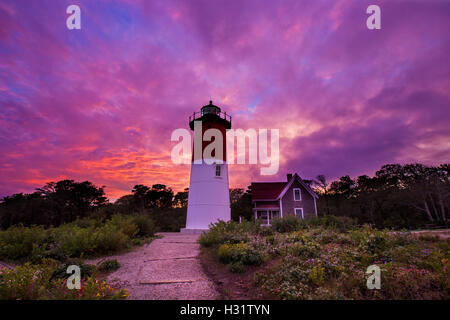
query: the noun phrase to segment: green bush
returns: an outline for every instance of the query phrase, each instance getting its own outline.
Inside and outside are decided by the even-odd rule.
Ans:
[[[232,221],[227,222],[219,221],[218,223],[212,224],[207,232],[202,233],[198,240],[201,245],[205,247],[218,246],[222,244],[229,243],[233,243],[248,242],[249,240],[248,234],[251,232],[255,232],[256,233],[258,229],[255,223],[246,221],[239,224],[239,223]]]
[[[305,258],[305,259],[310,258],[318,257],[320,254],[321,250],[319,245],[313,242],[305,242],[303,243],[295,243],[288,247],[288,253],[294,256]]]
[[[127,243],[130,238],[117,227],[117,220],[113,223],[107,223],[97,229],[92,228],[94,227],[82,228],[75,226],[65,226],[55,229],[55,237],[56,241],[61,247],[64,253],[71,257],[83,257],[92,256],[101,253],[109,253],[121,250],[127,247]]]
[[[149,216],[143,215],[137,215],[133,217],[133,223],[137,226],[138,230],[137,236],[142,237],[149,237],[154,236],[154,235],[156,231],[156,227],[153,221]]]
[[[89,264],[85,264],[80,260],[74,259],[70,259],[69,261],[63,264],[56,269],[53,273],[51,279],[66,279],[72,274],[68,274],[67,271],[68,267],[72,265],[75,265],[80,267],[80,274],[82,279],[86,279],[90,277],[95,276],[97,272],[97,270],[95,266]]]
[[[48,248],[48,249],[39,254],[33,258],[32,259],[33,262],[39,263],[44,259],[50,259],[62,262],[66,261],[68,257],[66,253],[61,247],[59,244],[57,244],[51,243]]]
[[[235,273],[244,273],[246,271],[246,267],[245,266],[242,262],[238,261],[239,262],[234,262],[229,265],[229,268],[230,272]]]
[[[113,215],[111,219],[104,222],[92,219],[79,219],[67,224],[54,228],[45,229],[37,226],[27,227],[19,226],[13,226],[6,230],[0,232],[0,259],[16,261],[28,261],[38,265],[44,259],[52,259],[62,262],[71,257],[86,257],[119,251],[133,245],[140,245],[147,242],[145,238],[154,235],[155,227],[152,220],[146,216],[131,216]],[[143,237],[139,239],[135,237]]]
[[[282,218],[273,219],[271,224],[274,231],[282,233],[290,232],[295,231],[302,229],[309,229],[322,226],[322,227],[335,230],[339,232],[346,232],[356,228],[356,220],[350,218],[345,216],[335,216],[331,215],[320,218],[316,217],[312,217],[305,219],[300,219],[295,216],[296,215],[290,214]]]
[[[415,243],[417,242],[415,238],[409,233],[405,232],[402,232],[398,233],[390,234],[388,240],[389,242],[389,246],[404,246]]]
[[[386,239],[379,235],[374,234],[370,236],[363,241],[360,246],[363,250],[364,251],[374,254],[383,252],[386,248],[386,243],[387,243]]]
[[[422,233],[420,234],[419,235],[419,240],[433,242],[438,242],[440,240],[440,236],[435,234],[429,233]]]
[[[68,256],[72,257],[76,257],[87,256],[95,253],[96,245],[96,233],[92,227],[86,228],[82,228],[75,226],[71,226],[67,225],[58,228],[54,230],[54,235],[56,242],[60,245],[62,249]]]
[[[102,223],[98,220],[90,218],[85,218],[81,219],[78,219],[66,225],[71,225],[76,226],[80,228],[96,228],[100,226],[101,224]]]
[[[356,228],[356,220],[346,216],[339,216],[327,215],[317,220],[318,224],[324,226],[324,227],[336,230],[339,232],[346,232],[350,230],[352,230]]]
[[[110,287],[106,281],[99,281],[90,276],[81,280],[81,290],[70,290],[67,288],[66,281],[68,274],[65,273],[67,268],[63,267],[58,269],[56,261],[50,260],[45,260],[39,265],[34,265],[26,263],[13,269],[0,269],[0,300],[42,300],[54,299],[59,300],[64,299],[68,299],[72,300],[77,299],[99,300],[110,299],[125,299],[129,296],[127,290],[117,290]],[[64,272],[64,277],[54,277],[57,270],[62,276]]]
[[[390,247],[388,245],[395,246],[395,241],[391,241],[395,238],[390,235],[385,231],[381,231],[374,229],[369,228],[367,225],[364,229],[353,232],[351,236],[353,241],[358,245],[360,250],[367,253],[374,254],[382,255],[384,251]]]
[[[259,229],[258,234],[261,236],[266,236],[264,237],[273,236],[275,232],[272,227],[265,227],[263,226]]]
[[[50,260],[44,262],[41,266],[37,267],[32,266],[30,263],[26,263],[13,269],[0,269],[0,300],[26,300],[37,299],[47,294],[46,289],[57,266],[57,262]]]
[[[95,241],[93,245],[93,252],[104,253],[109,253],[119,251],[126,248],[129,238],[122,230],[117,228],[115,225],[106,223],[103,227],[99,228],[95,234]]]
[[[125,216],[118,214],[112,216],[111,220],[106,222],[106,225],[111,225],[113,226],[127,236],[128,238],[132,238],[138,234],[139,230],[137,225],[136,225],[134,217],[130,216]]]
[[[50,240],[48,231],[41,227],[35,226],[31,227],[13,226],[4,231],[0,231],[0,258],[10,260],[37,259],[48,247]]]
[[[274,231],[282,233],[290,232],[294,231],[299,230],[301,226],[301,222],[296,216],[292,215],[288,215],[282,218],[277,218],[273,219],[271,223],[271,227]]]
[[[97,267],[99,271],[104,271],[108,272],[110,271],[114,271],[120,268],[120,263],[115,259],[107,259],[98,264],[98,266]]]
[[[231,263],[240,262],[245,265],[258,265],[262,263],[264,259],[264,254],[258,250],[252,247],[246,243],[240,243],[236,244],[224,244],[219,247],[217,254],[220,261],[224,263]]]

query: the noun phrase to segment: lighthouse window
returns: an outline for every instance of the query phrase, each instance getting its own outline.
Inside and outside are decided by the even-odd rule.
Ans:
[[[221,175],[221,166],[220,165],[216,165],[216,177],[220,177]]]

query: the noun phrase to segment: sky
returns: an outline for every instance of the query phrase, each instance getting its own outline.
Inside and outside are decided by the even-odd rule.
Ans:
[[[263,1],[259,0],[85,0],[0,0],[0,196],[32,191],[48,182],[66,179],[87,180],[104,187],[109,198],[115,199],[130,192],[134,185],[163,183],[179,192],[189,185],[190,164],[172,164],[171,151],[175,143],[170,140],[172,132],[179,128],[188,128],[188,117],[211,100],[232,116],[233,128],[280,129],[280,167],[277,175],[261,177],[258,165],[229,165],[230,187],[246,187],[253,181],[285,181],[287,172],[296,172],[306,180],[323,173],[330,180],[346,175],[372,174],[384,164],[418,162],[431,165],[450,162],[450,1],[308,0]],[[381,7],[381,30],[368,30],[366,9],[371,3]],[[81,30],[68,30],[66,8],[73,3],[81,8]]]

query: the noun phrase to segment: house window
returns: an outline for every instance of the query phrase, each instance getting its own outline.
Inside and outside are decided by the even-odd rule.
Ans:
[[[295,215],[296,217],[300,219],[303,219],[304,218],[303,213],[303,208],[296,208],[294,209]]]
[[[301,189],[299,188],[294,188],[293,190],[294,196],[294,200],[297,201],[301,201]]]
[[[221,165],[216,165],[216,171],[215,173],[216,177],[220,177],[221,175]]]

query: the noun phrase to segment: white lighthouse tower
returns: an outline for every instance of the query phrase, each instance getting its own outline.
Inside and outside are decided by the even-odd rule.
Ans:
[[[194,130],[194,143],[188,200],[186,228],[181,230],[182,233],[200,233],[207,230],[210,224],[219,221],[217,220],[229,221],[231,217],[229,194],[228,167],[226,160],[226,130],[231,128],[231,117],[222,111],[210,101],[209,105],[203,106],[200,113],[196,112],[189,119],[190,130]],[[212,159],[205,155],[205,150],[212,143],[216,142],[217,137],[210,139],[196,139],[196,135],[207,136],[203,134],[210,129],[217,129],[209,131],[220,132],[222,137],[222,152],[215,150],[211,153]]]

